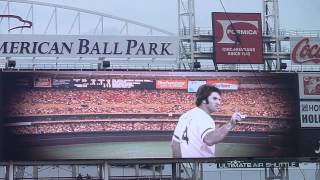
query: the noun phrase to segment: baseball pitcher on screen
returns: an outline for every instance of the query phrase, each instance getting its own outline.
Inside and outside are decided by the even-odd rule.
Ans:
[[[235,127],[237,123],[246,117],[239,112],[235,112],[232,116],[230,120],[225,124],[220,127],[215,127],[215,123],[212,117],[211,118],[211,113],[216,112],[220,109],[221,103],[221,93],[219,89],[214,86],[208,85],[201,85],[196,94],[196,107],[183,114],[179,119],[178,123],[173,134],[171,146],[172,150],[172,154],[174,158],[192,158],[211,157],[215,157],[215,144],[221,142],[228,133]]]

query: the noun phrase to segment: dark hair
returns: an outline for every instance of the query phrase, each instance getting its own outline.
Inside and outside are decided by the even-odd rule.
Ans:
[[[196,94],[196,106],[200,106],[201,105],[203,100],[209,101],[207,99],[211,94],[212,92],[216,92],[220,95],[221,95],[221,91],[216,87],[212,85],[209,85],[205,84],[201,86],[200,86],[197,91]]]

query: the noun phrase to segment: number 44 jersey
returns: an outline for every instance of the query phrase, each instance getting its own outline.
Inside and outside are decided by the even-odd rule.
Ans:
[[[182,154],[182,158],[192,158],[211,157],[215,157],[215,145],[209,146],[203,141],[204,137],[210,132],[215,131],[215,125],[214,121],[210,115],[201,109],[197,107],[195,107],[182,115],[179,119],[178,123],[175,129],[173,137],[173,141],[179,142]]]

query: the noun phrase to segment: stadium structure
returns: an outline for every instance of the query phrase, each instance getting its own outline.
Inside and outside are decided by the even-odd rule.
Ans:
[[[4,132],[11,131],[13,135],[4,135],[3,150],[9,157],[2,156],[0,167],[0,179],[187,179],[320,179],[319,157],[308,155],[297,157],[293,140],[298,135],[292,134],[297,128],[293,120],[300,115],[295,112],[299,103],[310,101],[315,112],[317,95],[318,89],[312,78],[317,77],[320,66],[292,63],[290,42],[294,39],[301,37],[320,38],[320,31],[288,31],[280,29],[278,0],[263,0],[262,31],[263,64],[217,63],[215,58],[214,33],[212,29],[204,29],[196,25],[194,0],[178,0],[178,32],[170,32],[144,23],[99,12],[62,5],[26,0],[0,0],[0,17],[1,55],[0,59],[3,111],[2,120]],[[185,111],[193,107],[193,88],[204,82],[209,83],[218,83],[225,92],[228,102],[223,105],[223,111],[213,116],[218,119],[217,125],[225,123],[234,109],[234,104],[248,115],[247,121],[242,123],[227,137],[219,148],[220,158],[202,159],[171,159],[169,149],[162,146],[169,146],[173,130],[179,116]],[[65,42],[60,53],[56,43],[70,38],[82,38],[77,56],[61,55],[64,47],[64,52],[72,52],[73,43],[68,46]],[[90,40],[98,42],[101,37],[115,38],[112,51],[108,51],[106,42],[102,54],[97,44],[88,49]],[[292,98],[299,95],[298,89],[293,90],[299,81],[306,83],[306,97]],[[54,38],[58,39],[47,52],[42,51],[40,46],[49,44]],[[125,56],[119,52],[123,41],[128,42]],[[299,133],[309,135],[319,129],[315,129]],[[130,142],[143,137],[143,142],[132,144]],[[99,146],[106,142],[113,143],[113,147]],[[251,149],[250,156],[246,156],[247,149]],[[11,40],[11,46],[3,42]],[[124,146],[135,149],[130,152]],[[303,72],[310,73],[305,75],[296,75]],[[176,47],[169,48],[176,41]],[[235,42],[239,38],[236,31]],[[22,41],[19,46],[15,41]],[[245,94],[241,98],[238,93]],[[295,147],[301,151],[302,147]],[[45,42],[39,43],[42,38]]]

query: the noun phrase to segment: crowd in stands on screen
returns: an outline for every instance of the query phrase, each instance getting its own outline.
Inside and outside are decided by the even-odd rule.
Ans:
[[[194,95],[184,90],[131,90],[127,89],[115,90],[90,90],[86,89],[70,90],[48,89],[23,89],[9,94],[6,99],[6,116],[24,116],[37,115],[90,114],[101,114],[118,113],[127,114],[134,113],[143,114],[154,113],[181,114],[194,106]],[[223,96],[222,107],[218,115],[231,115],[236,107],[244,114],[249,116],[272,117],[282,118],[285,117],[292,117],[294,112],[294,98],[287,89],[264,89],[258,88],[256,89],[241,89],[237,91],[225,91]]]

